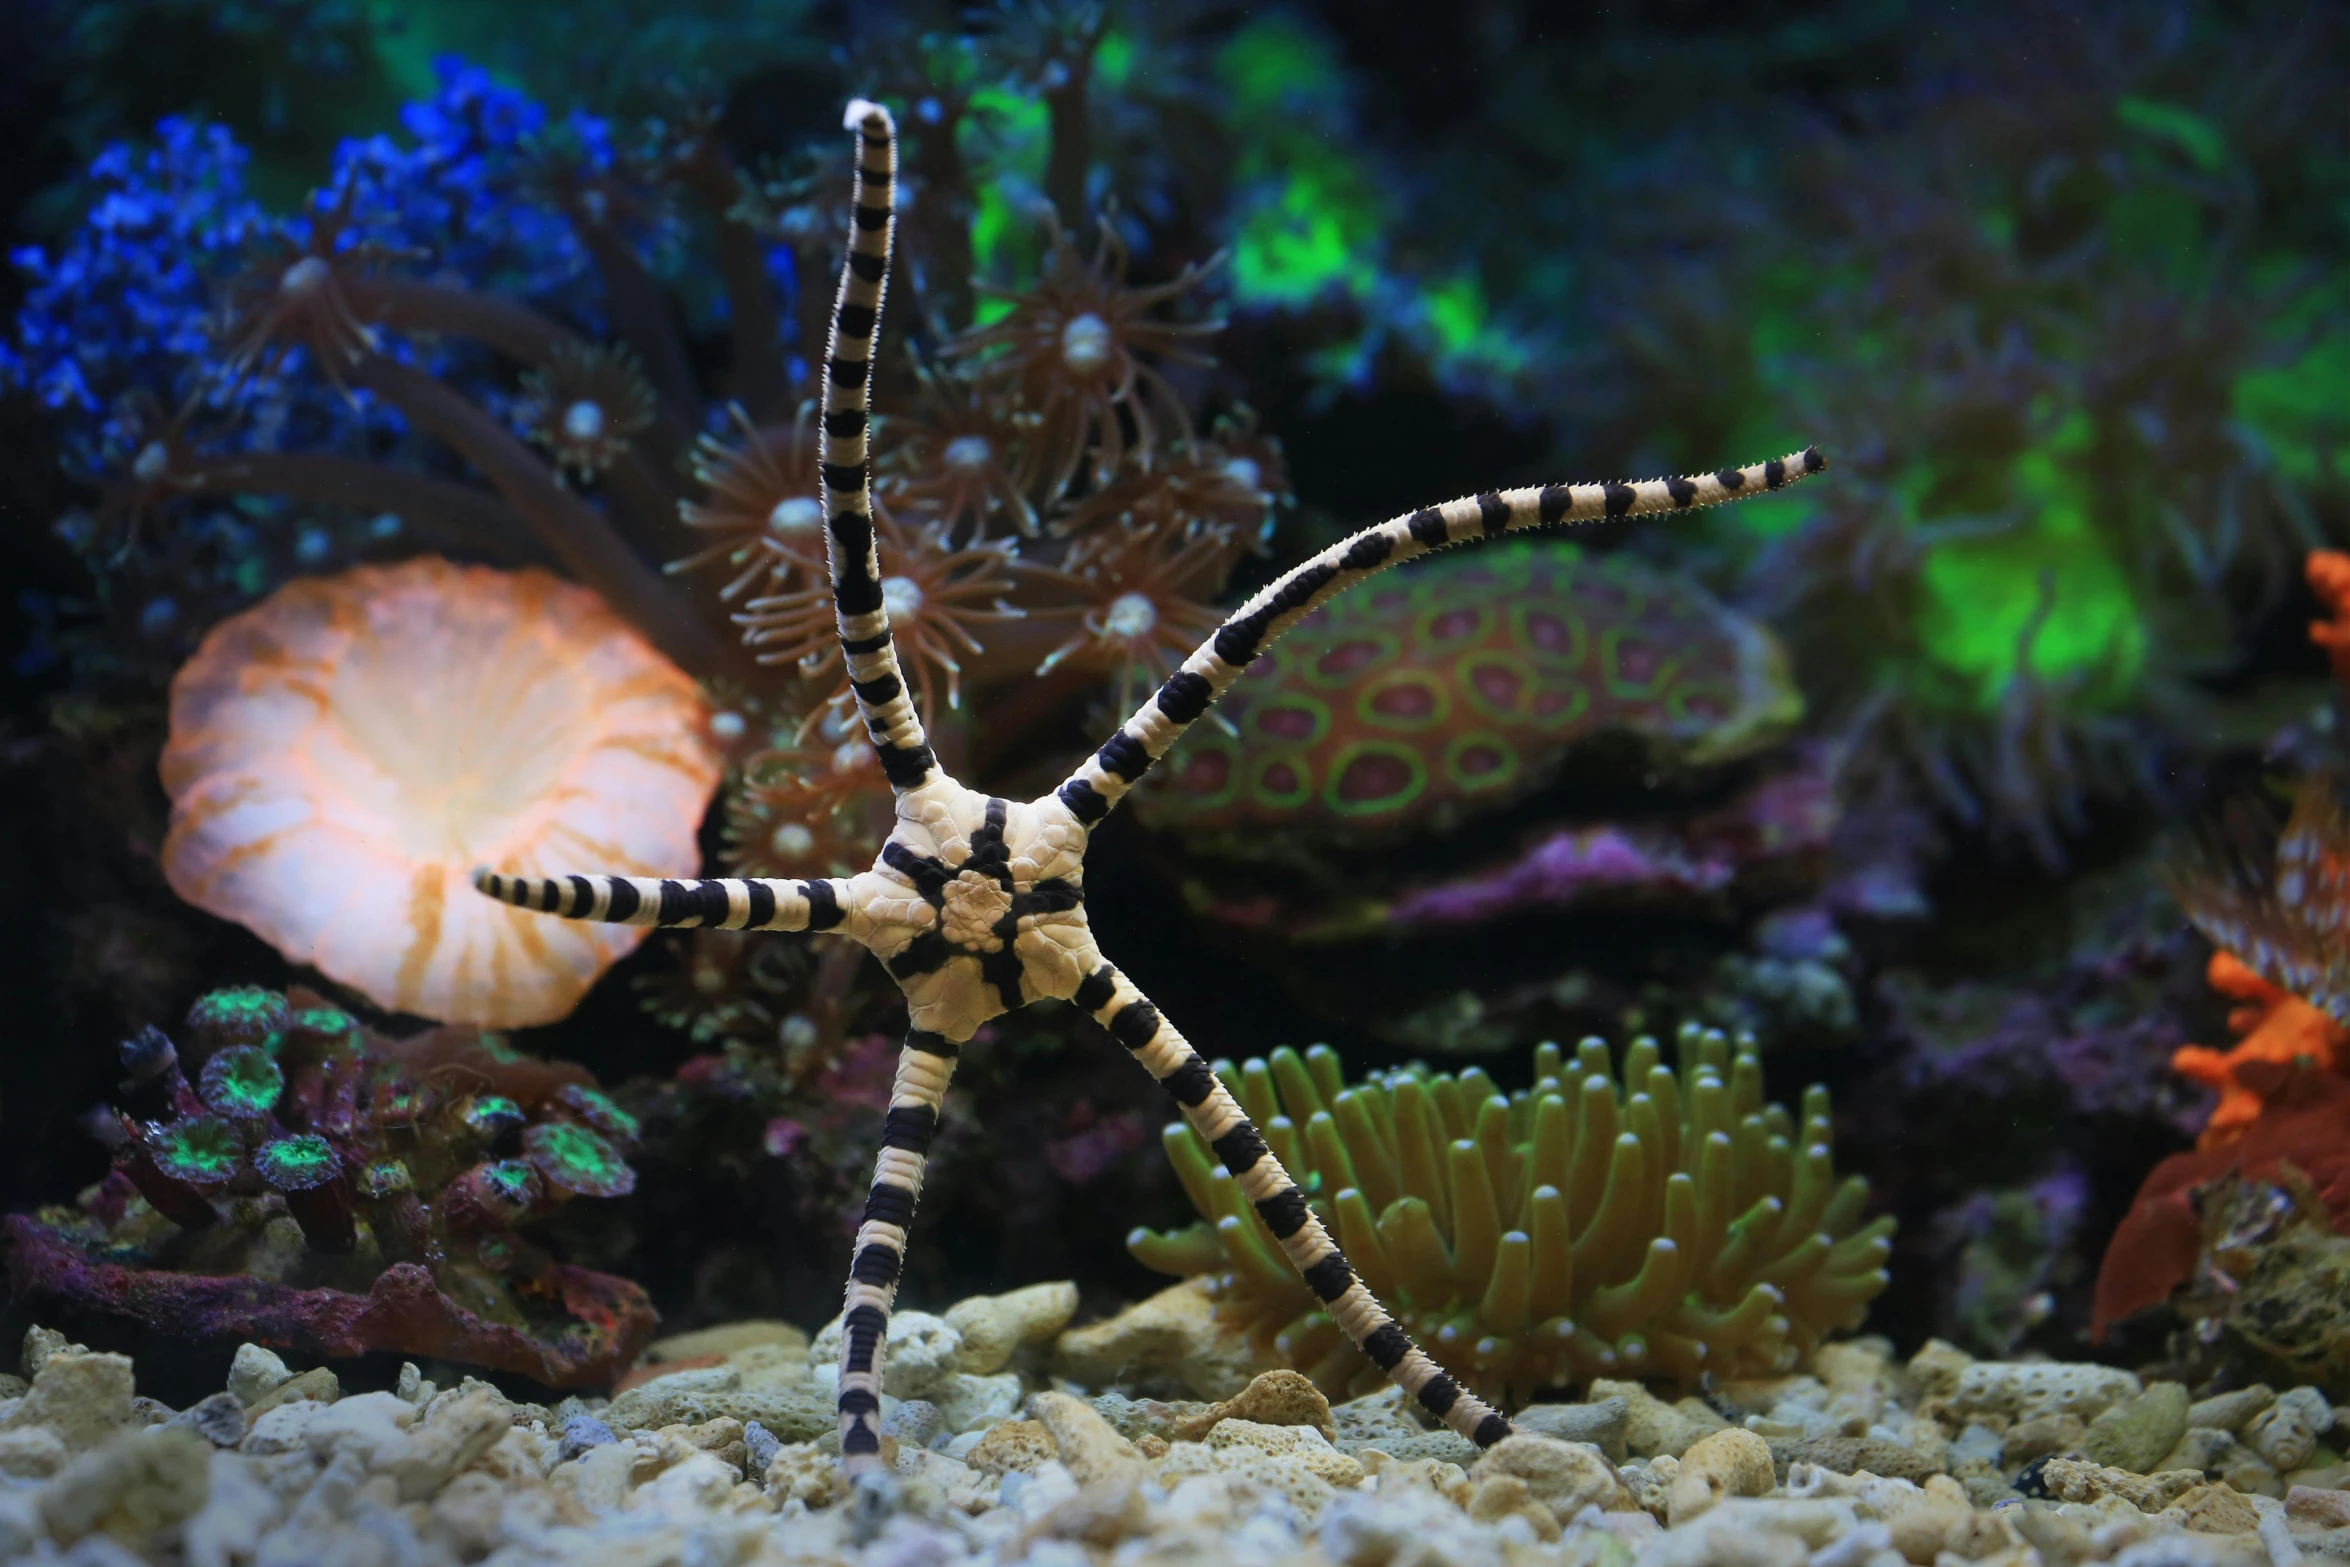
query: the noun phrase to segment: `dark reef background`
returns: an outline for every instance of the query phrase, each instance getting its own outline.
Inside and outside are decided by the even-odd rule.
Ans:
[[[2350,11],[2336,4],[1324,4],[1111,6],[1074,172],[1053,164],[1054,29],[1074,10],[776,0],[31,0],[0,8],[0,318],[89,324],[57,262],[108,185],[89,166],[112,146],[152,144],[159,121],[225,128],[250,154],[244,188],[272,214],[298,213],[350,139],[397,132],[403,104],[448,92],[450,55],[554,116],[584,109],[623,141],[645,117],[707,105],[712,135],[788,211],[850,93],[937,73],[988,111],[967,172],[968,279],[933,254],[925,299],[968,321],[970,278],[1025,287],[1043,256],[1032,216],[1115,212],[1139,283],[1232,255],[1184,308],[1224,316],[1213,368],[1177,381],[1205,428],[1230,412],[1277,438],[1293,503],[1218,604],[1347,529],[1439,499],[1512,483],[1644,476],[1762,460],[1815,442],[1834,466],[1805,489],[1702,520],[1586,529],[1578,540],[1703,589],[1783,642],[1805,716],[1765,751],[1685,776],[1603,750],[1495,818],[1350,848],[1318,879],[1260,846],[1220,854],[1122,813],[1091,858],[1102,941],[1207,1051],[1232,1057],[1327,1040],[1351,1072],[1472,1060],[1521,1087],[1537,1039],[1669,1030],[1684,1020],[1754,1030],[1777,1099],[1825,1082],[1836,1102],[1840,1163],[1901,1221],[1874,1328],[1917,1342],[2087,1355],[2089,1288],[2110,1233],[2147,1171],[2201,1125],[2209,1096],[2170,1071],[2170,1052],[2226,1044],[2208,946],[2164,890],[2179,844],[2219,805],[2338,761],[2340,694],[2306,632],[2308,551],[2350,544]],[[214,497],[128,563],[92,535],[129,452],[108,385],[76,405],[54,378],[72,351],[24,330],[9,338],[0,398],[0,1209],[59,1203],[101,1177],[108,1155],[82,1128],[119,1076],[115,1046],[229,983],[312,983],[246,930],[182,904],[159,867],[164,682],[206,627],[290,576],[387,553],[356,509]],[[670,1323],[832,1311],[874,1129],[870,1062],[856,1052],[902,1026],[870,973],[827,1029],[831,1060],[793,1065],[776,1021],[815,980],[728,969],[697,989],[687,942],[655,938],[606,976],[571,1018],[516,1040],[577,1062],[649,1119],[634,1195],[564,1218],[569,1255],[642,1282]],[[1065,1015],[1011,1018],[967,1058],[908,1290],[927,1299],[1073,1276],[1091,1308],[1163,1282],[1127,1255],[1128,1230],[1185,1218],[1150,1083]],[[1744,818],[1721,881],[1697,887],[1662,859],[1616,897],[1558,896],[1473,927],[1407,926],[1395,894],[1436,865],[1505,859],[1558,823],[1693,834],[1773,777],[1817,780],[1825,816]],[[665,251],[656,268],[692,356],[723,387],[740,367],[704,267]],[[994,752],[1076,756],[1111,704],[1079,691]],[[1281,931],[1375,906],[1385,921],[1314,943]],[[372,447],[313,389],[318,444]]]

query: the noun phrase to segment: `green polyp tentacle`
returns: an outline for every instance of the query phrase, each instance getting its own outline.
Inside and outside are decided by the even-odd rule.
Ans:
[[[1570,1209],[1580,1227],[1588,1227],[1598,1211],[1609,1177],[1610,1163],[1619,1132],[1616,1100],[1612,1084],[1600,1073],[1583,1075],[1577,1090],[1576,1117],[1570,1178],[1566,1188]]]
[[[1183,1277],[1189,1277],[1213,1271],[1225,1260],[1225,1251],[1217,1232],[1207,1224],[1195,1224],[1180,1230],[1159,1232],[1141,1226],[1129,1232],[1126,1242],[1132,1255],[1146,1266],[1160,1272]]]
[[[1531,1319],[1532,1267],[1533,1246],[1527,1233],[1513,1230],[1500,1236],[1488,1269],[1490,1280],[1478,1312],[1481,1323],[1493,1333],[1514,1335],[1523,1330]],[[1463,1272],[1474,1278],[1475,1274],[1464,1267]]]
[[[1408,1299],[1381,1237],[1374,1212],[1361,1189],[1349,1187],[1338,1192],[1332,1203],[1337,1239],[1351,1265],[1374,1295],[1384,1300]]]
[[[1304,1292],[1304,1288],[1284,1259],[1277,1256],[1260,1240],[1256,1228],[1251,1222],[1236,1215],[1227,1215],[1217,1221],[1216,1228],[1227,1257],[1244,1283],[1253,1292],[1267,1299],[1280,1299]]]
[[[1457,1139],[1449,1148],[1454,1205],[1453,1246],[1456,1278],[1467,1282],[1486,1277],[1493,1267],[1502,1227],[1497,1202],[1480,1149],[1472,1139]]]
[[[1239,1085],[1234,1091],[1244,1110],[1261,1127],[1280,1113],[1280,1100],[1271,1070],[1264,1060],[1252,1058],[1242,1064],[1239,1070]]]
[[[1577,1377],[1620,1374],[1683,1378],[1779,1374],[1826,1332],[1856,1325],[1883,1284],[1890,1221],[1863,1224],[1866,1184],[1833,1171],[1827,1101],[1807,1094],[1800,1118],[1766,1102],[1738,1112],[1757,1087],[1752,1051],[1709,1031],[1678,1036],[1679,1071],[1665,1067],[1654,1040],[1635,1040],[1625,1054],[1637,1091],[1619,1086],[1600,1042],[1536,1051],[1536,1085],[1504,1095],[1481,1068],[1443,1075],[1417,1065],[1335,1090],[1327,1053],[1285,1053],[1226,1073],[1270,1099],[1266,1143],[1288,1161],[1366,1288],[1393,1307],[1441,1365],[1488,1396],[1509,1399]],[[1278,1256],[1259,1218],[1189,1130],[1170,1128],[1169,1154],[1207,1225],[1137,1241],[1135,1255],[1168,1271],[1199,1270],[1212,1250],[1230,1285],[1220,1298],[1261,1348],[1279,1327],[1279,1344],[1333,1396],[1368,1373]]]
[[[1778,1292],[1766,1285],[1757,1284],[1749,1288],[1736,1305],[1723,1310],[1712,1307],[1692,1296],[1685,1299],[1662,1319],[1673,1330],[1727,1349],[1743,1346],[1759,1336],[1782,1302]]]
[[[1394,1085],[1394,1108],[1400,1183],[1405,1191],[1418,1194],[1436,1226],[1448,1230],[1452,1222],[1449,1184],[1438,1156],[1440,1117],[1419,1081],[1405,1077]]]
[[[1416,1197],[1405,1197],[1386,1210],[1379,1221],[1379,1231],[1407,1297],[1432,1309],[1443,1309],[1459,1296],[1453,1258],[1437,1229],[1428,1202]]]
[[[1346,1090],[1343,1073],[1343,1063],[1337,1052],[1326,1044],[1318,1043],[1308,1047],[1304,1054],[1304,1061],[1318,1090],[1326,1103],[1334,1100]]]
[[[1328,1108],[1319,1088],[1301,1055],[1296,1050],[1285,1046],[1276,1049],[1267,1060],[1283,1108],[1301,1122]]]
[[[1319,1188],[1326,1192],[1354,1188],[1359,1185],[1353,1162],[1339,1133],[1335,1117],[1329,1111],[1316,1111],[1308,1121],[1305,1130],[1306,1143],[1311,1155],[1311,1170],[1319,1179]],[[1303,1182],[1305,1173],[1293,1168],[1292,1177]]]
[[[1313,1168],[1304,1160],[1302,1140],[1295,1124],[1285,1115],[1277,1114],[1258,1123],[1266,1144],[1280,1163],[1303,1186],[1310,1178]]]
[[[1763,1197],[1730,1225],[1727,1239],[1706,1276],[1706,1293],[1717,1297],[1727,1294],[1738,1280],[1753,1276],[1768,1258],[1765,1248],[1768,1238],[1775,1235],[1784,1205],[1778,1197]]]
[[[1373,1211],[1381,1212],[1401,1194],[1395,1178],[1397,1154],[1392,1138],[1382,1135],[1372,1093],[1352,1088],[1334,1097],[1334,1117],[1357,1181]]]
[[[1512,1146],[1510,1132],[1510,1107],[1506,1100],[1496,1094],[1485,1100],[1477,1115],[1474,1128],[1469,1138],[1483,1161],[1489,1186],[1494,1196],[1497,1213],[1515,1215],[1519,1206],[1521,1157]]]
[[[1563,1197],[1571,1182],[1572,1137],[1569,1105],[1562,1094],[1546,1092],[1534,1105],[1532,1146],[1526,1180],[1530,1190],[1548,1186]]]
[[[1577,1272],[1595,1280],[1606,1280],[1628,1257],[1635,1255],[1646,1204],[1646,1175],[1644,1153],[1637,1137],[1627,1131],[1614,1139],[1606,1184],[1590,1223],[1575,1240],[1573,1254]]]

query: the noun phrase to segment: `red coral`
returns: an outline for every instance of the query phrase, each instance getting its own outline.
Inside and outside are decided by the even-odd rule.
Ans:
[[[2288,1163],[2305,1177],[2323,1203],[2334,1231],[2350,1235],[2350,1081],[2329,1072],[2286,1069],[2265,1100],[2265,1111],[2226,1146],[2200,1148],[2167,1158],[2151,1172],[2110,1242],[2102,1262],[2093,1301],[2093,1333],[2100,1338],[2108,1326],[2141,1309],[2162,1303],[2192,1278],[2203,1243],[2203,1229],[2193,1201],[2197,1190],[2232,1172],[2248,1180],[2273,1180]]]
[[[2261,1115],[2268,1102],[2301,1068],[2328,1075],[2350,1066],[2350,1034],[2321,1010],[2264,979],[2230,953],[2214,952],[2206,975],[2213,989],[2247,1003],[2230,1010],[2229,1027],[2241,1037],[2227,1052],[2191,1045],[2178,1048],[2170,1060],[2174,1070],[2219,1092],[2220,1099],[2198,1140],[2199,1151],[2217,1151],[2237,1142]]]
[[[2306,579],[2330,617],[2311,623],[2310,640],[2328,653],[2338,682],[2350,688],[2350,554],[2334,551],[2312,551],[2306,560]]]

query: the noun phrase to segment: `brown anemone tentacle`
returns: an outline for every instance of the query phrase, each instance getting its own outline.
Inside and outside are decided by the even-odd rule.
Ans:
[[[669,657],[690,673],[707,676],[728,664],[728,650],[692,612],[689,603],[631,551],[603,515],[558,483],[539,459],[486,412],[433,377],[379,355],[367,354],[352,362],[349,373],[353,383],[370,390],[453,448],[484,475],[568,571],[599,593]]]
[[[343,287],[355,313],[374,324],[408,333],[426,332],[465,338],[479,343],[516,362],[535,368],[549,364],[560,349],[585,350],[588,343],[569,328],[512,299],[418,278],[373,273],[348,280]]]
[[[469,485],[335,454],[308,452],[255,452],[207,462],[198,470],[174,482],[177,494],[276,495],[368,513],[388,514],[447,545],[476,550],[510,564],[546,564],[554,558],[513,508]]]
[[[686,429],[692,429],[700,403],[697,386],[666,295],[629,244],[607,226],[580,212],[572,213],[572,227],[596,267],[616,334],[637,356],[658,399],[664,418]]]
[[[743,178],[712,136],[703,136],[677,168],[680,178],[706,208],[714,225],[717,271],[727,299],[735,397],[758,421],[772,420],[789,414],[792,396],[780,347],[783,328],[759,233],[735,214],[744,192]]]
[[[1780,459],[1704,474],[1625,483],[1554,484],[1488,492],[1416,511],[1361,530],[1289,570],[1230,616],[1057,791],[1063,802],[1087,825],[1097,823],[1273,641],[1318,606],[1377,572],[1438,549],[1540,527],[1697,509],[1775,491],[1826,469],[1826,459],[1813,447]]]

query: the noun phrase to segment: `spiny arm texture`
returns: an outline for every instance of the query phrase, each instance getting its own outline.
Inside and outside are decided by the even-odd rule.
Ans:
[[[1030,802],[1005,801],[969,789],[940,770],[905,688],[880,590],[867,436],[871,370],[894,233],[895,129],[887,110],[860,100],[848,108],[858,147],[854,229],[836,300],[825,366],[821,456],[831,588],[855,702],[895,795],[896,825],[872,869],[841,880],[672,880],[585,875],[531,880],[478,872],[480,892],[549,915],[675,927],[833,931],[859,941],[881,960],[908,998],[910,1021],[846,1293],[840,1384],[841,1449],[852,1474],[879,1466],[879,1396],[888,1317],[932,1138],[958,1050],[987,1021],[1042,997],[1076,1001],[1164,1085],[1332,1318],[1375,1365],[1457,1432],[1487,1446],[1511,1433],[1508,1420],[1421,1353],[1358,1277],[1248,1115],[1177,1029],[1097,949],[1084,912],[1082,866],[1090,828],[1272,640],[1319,603],[1374,572],[1433,549],[1548,523],[1694,507],[1780,487],[1825,466],[1816,452],[1717,474],[1634,485],[1551,486],[1475,496],[1368,528],[1289,572],[1230,618],[1059,790]]]

